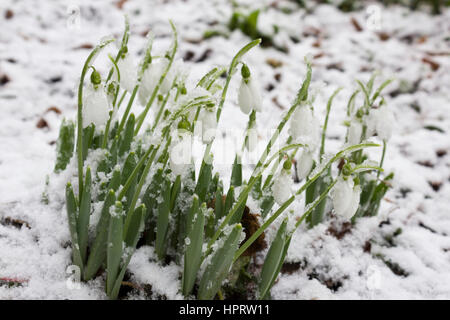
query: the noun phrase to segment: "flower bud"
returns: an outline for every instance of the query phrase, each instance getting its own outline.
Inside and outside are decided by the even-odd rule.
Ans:
[[[241,68],[241,73],[242,77],[244,80],[248,80],[250,78],[251,74],[249,69],[247,65],[245,64],[243,64]]]
[[[101,76],[99,72],[94,69],[93,70],[90,77],[91,83],[95,86],[99,85],[101,82]]]
[[[283,164],[283,169],[287,171],[289,171],[290,170],[292,166],[292,163],[291,158],[290,160],[289,158],[285,160]]]

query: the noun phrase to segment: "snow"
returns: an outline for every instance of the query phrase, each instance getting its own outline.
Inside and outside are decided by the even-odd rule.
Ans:
[[[450,10],[446,8],[441,15],[432,16],[424,12],[411,12],[403,7],[380,8],[381,31],[390,36],[385,40],[368,28],[365,11],[342,13],[332,6],[320,5],[310,15],[299,9],[289,15],[271,7],[261,13],[259,25],[270,33],[272,24],[279,24],[280,31],[274,41],[289,48],[288,54],[269,48],[255,48],[244,58],[263,88],[274,87],[262,92],[263,106],[257,117],[259,132],[273,129],[294,98],[305,74],[304,55],[312,53],[313,84],[325,83],[314,102],[314,114],[322,123],[328,97],[338,87],[345,87],[334,100],[327,132],[326,151],[332,153],[340,149],[345,138],[346,102],[356,87],[355,78],[366,82],[376,69],[380,75],[375,82],[375,88],[392,76],[397,80],[385,90],[386,106],[396,117],[385,160],[385,172],[395,172],[393,187],[382,201],[379,216],[359,219],[354,227],[339,239],[330,230],[343,228],[345,221],[335,217],[309,230],[302,226],[294,234],[286,261],[301,266],[291,274],[283,272],[271,292],[274,299],[450,299],[450,69],[448,32],[450,28]],[[236,51],[250,40],[239,31],[232,32],[228,38],[218,37],[198,42],[205,31],[225,22],[232,8],[225,0],[154,1],[128,0],[120,10],[114,1],[91,2],[74,0],[70,5],[57,1],[23,1],[3,0],[0,6],[1,15],[9,8],[14,12],[13,18],[2,20],[0,39],[0,76],[7,75],[11,80],[0,87],[0,279],[14,278],[20,280],[20,285],[10,287],[0,284],[0,299],[106,299],[103,277],[84,283],[72,282],[70,238],[64,202],[64,189],[68,180],[77,189],[75,158],[61,175],[53,174],[56,138],[62,118],[76,119],[77,88],[82,66],[90,51],[82,48],[95,45],[106,35],[122,36],[124,12],[130,16],[131,35],[128,47],[133,61],[139,61],[146,42],[145,35],[150,28],[155,35],[154,50],[163,55],[171,43],[169,19],[177,26],[180,37],[178,58],[187,57],[189,51],[194,57],[185,62],[196,80],[216,65],[227,65]],[[137,249],[127,270],[139,285],[151,284],[154,298],[180,299],[180,267],[173,263],[163,266],[157,262],[152,248],[145,246]],[[248,119],[237,107],[238,75],[231,82],[218,130],[245,130]],[[29,226],[16,227],[3,221],[7,218],[24,220]],[[291,206],[296,217],[303,212],[302,198]],[[98,60],[98,70],[105,78],[109,64]],[[381,156],[381,148],[371,148],[366,151],[376,160]],[[229,176],[230,165],[217,165],[219,173]],[[363,30],[359,33],[351,23],[351,17],[359,22]],[[250,9],[271,1],[247,2]],[[273,239],[276,225],[269,227],[267,239]],[[275,69],[267,63],[269,59],[281,63]],[[362,94],[356,98],[356,107],[362,104]],[[49,199],[48,205],[42,202],[43,191]],[[295,35],[302,41],[295,43],[288,36]],[[427,59],[439,65],[434,71]],[[244,173],[252,172],[251,166],[244,166]],[[140,298],[137,292],[129,298]]]

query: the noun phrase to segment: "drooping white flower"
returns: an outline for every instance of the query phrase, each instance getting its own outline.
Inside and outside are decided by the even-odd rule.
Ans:
[[[177,130],[173,138],[173,141],[170,150],[169,164],[172,171],[176,176],[181,175],[183,176],[186,172],[187,173],[192,161],[192,136],[189,132],[182,130]]]
[[[120,84],[123,88],[129,92],[132,92],[136,84],[137,78],[137,71],[133,60],[130,54],[128,53],[124,57],[119,59],[117,63],[118,68],[120,73]]]
[[[295,110],[292,116],[290,124],[290,128],[289,132],[295,141],[308,145],[310,150],[314,150],[318,147],[320,140],[320,124],[318,119],[314,115],[310,107],[306,104],[302,104]]]
[[[181,77],[186,77],[184,63],[182,59],[178,59],[173,62],[171,67],[168,72],[161,86],[160,90],[162,94],[165,94],[169,92],[175,79]]]
[[[91,83],[86,88],[83,97],[82,118],[83,116],[83,128],[87,127],[92,123],[98,128],[106,124],[109,117],[109,109],[108,100],[102,85],[98,85],[96,89]]]
[[[389,140],[391,136],[393,131],[393,127],[395,120],[393,112],[386,106],[382,106],[377,109],[371,109],[368,116],[365,119],[367,127],[367,136],[371,136],[376,133],[380,139],[385,141]]]
[[[253,110],[258,111],[258,112],[262,110],[262,104],[261,95],[260,91],[259,86],[253,78],[250,78],[247,80],[242,79],[239,89],[238,94],[238,101],[240,108],[243,113],[248,114]]]
[[[297,166],[296,164],[297,170],[297,175],[300,180],[306,178],[311,171],[314,162],[312,154],[307,150],[303,150],[297,161]]]
[[[280,174],[275,178],[272,188],[272,194],[277,204],[281,206],[281,205],[289,199],[292,195],[292,190],[291,190],[293,182],[292,178],[289,172],[285,170],[281,170]]]
[[[355,119],[352,122],[351,120],[350,126],[348,130],[348,143],[351,145],[357,144],[361,142],[362,130],[363,130],[362,125],[362,124],[359,120]]]
[[[358,208],[360,197],[361,190],[359,185],[354,187],[354,181],[350,176],[346,179],[339,177],[337,182],[331,191],[331,195],[335,212],[338,216],[342,216],[344,219],[348,219],[352,218]]]
[[[139,91],[139,100],[141,105],[145,106],[148,101],[153,93],[153,92],[159,81],[168,63],[167,59],[163,59],[161,60],[150,64],[144,72],[141,83]]]
[[[211,142],[214,138],[216,134],[217,124],[216,112],[214,112],[214,110],[203,109],[200,114],[199,120],[201,121],[202,135],[202,139],[203,143],[207,143]]]

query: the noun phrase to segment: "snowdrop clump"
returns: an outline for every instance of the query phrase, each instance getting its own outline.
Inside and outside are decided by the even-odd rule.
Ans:
[[[178,43],[176,28],[171,24],[174,36],[172,46],[163,54],[153,54],[152,49],[153,36],[149,38],[140,66],[135,65],[128,50],[129,25],[127,20],[125,30],[116,58],[110,57],[113,66],[103,77],[93,66],[100,52],[114,40],[106,40],[99,44],[88,57],[83,68],[79,84],[77,124],[63,120],[57,145],[58,156],[54,172],[77,169],[76,181],[69,180],[66,189],[66,208],[72,244],[72,261],[79,268],[84,282],[106,273],[105,292],[112,299],[117,298],[131,258],[137,247],[143,244],[152,246],[159,262],[173,261],[182,268],[180,291],[186,298],[209,299],[233,294],[241,284],[237,283],[241,271],[250,272],[251,257],[266,247],[264,233],[278,217],[285,216],[266,254],[262,271],[255,283],[256,290],[248,295],[252,298],[268,298],[285,256],[279,253],[288,251],[291,236],[305,219],[311,226],[322,221],[324,204],[331,190],[335,213],[350,219],[358,208],[360,187],[352,181],[361,181],[361,195],[365,192],[363,174],[381,170],[382,160],[379,166],[367,163],[361,153],[364,148],[380,146],[373,142],[363,142],[364,136],[352,133],[352,144],[345,144],[337,154],[324,157],[325,133],[333,95],[329,102],[321,136],[319,121],[313,111],[313,103],[308,94],[312,71],[310,62],[306,61],[306,76],[290,108],[283,116],[249,177],[244,177],[240,159],[243,153],[253,149],[258,112],[262,111],[262,98],[256,80],[243,60],[245,54],[260,43],[260,39],[250,42],[237,53],[227,67],[215,67],[192,86],[182,60],[176,60]],[[211,152],[230,82],[240,65],[242,78],[237,94],[239,107],[248,117],[248,124],[243,133],[242,149],[236,152],[229,179],[215,171]],[[307,205],[295,220],[286,216],[288,207],[304,193]],[[373,131],[385,139],[389,129],[379,121],[389,118],[381,108],[374,116],[377,120]],[[192,149],[196,134],[201,138],[203,154],[197,174]],[[274,142],[285,138],[282,134],[289,122],[288,138],[278,149]],[[100,216],[91,227],[93,208],[101,208]],[[247,202],[257,203],[259,212],[250,212]],[[336,174],[332,164],[343,161],[345,165]],[[294,184],[292,175],[295,171],[303,183],[299,186]],[[142,107],[133,109],[136,97]],[[379,198],[380,194],[377,190],[373,195]]]

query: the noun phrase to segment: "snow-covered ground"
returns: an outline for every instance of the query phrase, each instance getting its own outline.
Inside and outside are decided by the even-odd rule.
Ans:
[[[313,55],[313,82],[325,84],[315,103],[316,112],[322,116],[328,96],[339,86],[346,88],[336,97],[330,117],[327,145],[328,152],[336,151],[344,140],[345,103],[356,86],[355,79],[367,81],[374,70],[380,73],[379,80],[395,76],[396,82],[385,90],[386,103],[397,115],[394,134],[388,145],[385,170],[395,172],[393,187],[384,198],[379,216],[360,219],[353,228],[334,218],[310,230],[301,227],[293,238],[286,264],[271,294],[276,299],[450,299],[450,9],[437,16],[396,7],[375,9],[382,21],[374,26],[370,10],[344,14],[331,6],[318,6],[310,15],[299,9],[289,14],[275,8],[287,5],[287,1],[255,1],[253,5],[272,4],[261,13],[258,25],[269,33],[274,23],[281,29],[274,41],[288,48],[288,54],[272,48],[255,48],[245,57],[264,88],[264,110],[258,117],[260,131],[273,128],[299,88],[304,75],[303,57],[309,53]],[[120,36],[123,29],[123,13],[129,14],[132,34],[129,47],[133,55],[139,55],[149,28],[156,34],[156,50],[167,47],[171,40],[168,20],[172,19],[180,34],[179,57],[187,59],[195,79],[217,64],[228,64],[233,56],[249,39],[238,30],[228,36],[201,40],[204,32],[227,23],[232,11],[228,1],[181,0],[167,1],[25,1],[2,0],[0,6],[0,299],[101,299],[105,298],[101,279],[75,287],[68,282],[71,260],[70,239],[64,207],[64,185],[71,172],[58,177],[52,174],[55,157],[55,142],[62,117],[76,118],[76,84],[90,48],[106,35]],[[151,285],[155,297],[179,298],[179,268],[173,264],[163,267],[148,260],[154,255],[152,248],[144,247],[137,251],[129,267],[134,280],[141,285]],[[221,123],[229,128],[244,128],[247,120],[236,106],[237,81],[233,81]],[[48,174],[51,181],[47,190],[50,202],[46,206],[41,200]],[[293,42],[289,36],[296,36],[299,41]],[[372,151],[374,157],[379,157],[379,151]]]

